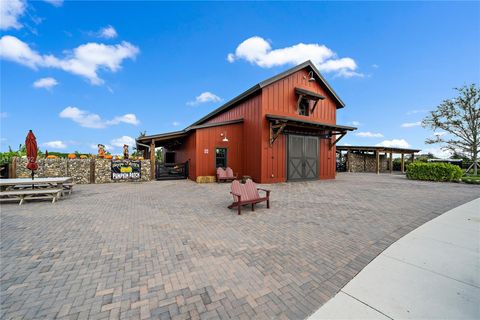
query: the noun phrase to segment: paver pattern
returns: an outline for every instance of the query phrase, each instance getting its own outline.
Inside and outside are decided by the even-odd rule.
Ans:
[[[14,204],[1,205],[1,226],[0,319],[208,319],[225,318],[248,319],[302,319],[311,314],[327,301],[376,256],[393,242],[425,222],[450,209],[480,196],[480,187],[472,185],[407,181],[402,175],[339,174],[336,180],[268,185],[272,192],[272,209],[267,210],[264,204],[258,205],[255,213],[247,210],[240,216],[225,207],[230,203],[229,184],[199,184],[189,181],[167,181],[143,183],[88,185],[77,185],[71,196],[53,205],[47,202],[30,202],[20,207]]]

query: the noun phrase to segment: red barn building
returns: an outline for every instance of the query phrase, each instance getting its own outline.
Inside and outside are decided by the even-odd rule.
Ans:
[[[217,167],[231,167],[239,176],[248,175],[256,182],[267,183],[314,179],[334,179],[336,171],[336,156],[335,143],[348,132],[357,128],[336,124],[336,110],[344,107],[344,103],[322,76],[310,60],[282,73],[259,83],[210,113],[190,126],[181,131],[145,136],[137,138],[137,149],[142,150],[154,160],[154,148],[162,147],[167,150],[165,162],[176,163],[188,162],[188,177],[193,180],[203,176],[215,176]]]

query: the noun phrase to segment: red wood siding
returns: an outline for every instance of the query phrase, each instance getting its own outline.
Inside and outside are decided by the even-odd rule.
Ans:
[[[196,130],[196,155],[197,159],[196,176],[212,176],[216,174],[215,161],[215,148],[227,148],[227,166],[231,167],[235,173],[242,175],[244,174],[243,165],[243,123],[206,128]],[[223,137],[221,135],[222,133],[226,135],[229,141],[225,142],[222,141]],[[208,153],[204,152],[208,149]]]
[[[189,179],[195,180],[197,175],[196,174],[197,171],[196,168],[197,163],[196,158],[196,132],[193,132],[185,138],[180,148],[175,150],[176,152],[176,162],[184,162],[189,161]]]
[[[296,117],[303,120],[310,120],[334,124],[336,123],[336,106],[335,101],[325,88],[316,82],[308,82],[304,77],[308,77],[308,71],[303,69],[262,89],[262,136],[261,171],[261,177],[260,182],[265,183],[273,183],[286,181],[286,140],[284,135],[281,135],[271,147],[268,142],[270,134],[269,129],[269,124],[265,116],[267,114],[284,115],[285,116]],[[298,96],[295,92],[295,87],[300,87],[317,93],[326,97],[325,99],[318,102],[316,107],[314,113],[307,117],[298,115],[296,105]],[[335,178],[335,149],[328,149],[328,140],[320,140],[319,171],[319,178],[324,179]]]
[[[243,175],[249,175],[256,181],[260,181],[261,175],[260,167],[261,159],[261,142],[260,138],[262,134],[262,128],[261,95],[257,94],[241,102],[233,108],[209,120],[207,123],[213,123],[244,118],[243,131],[241,134],[241,140],[240,149],[243,156],[241,166]],[[230,139],[230,134],[228,138]]]

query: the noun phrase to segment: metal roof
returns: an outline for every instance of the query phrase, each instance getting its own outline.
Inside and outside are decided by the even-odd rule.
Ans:
[[[272,120],[284,121],[288,124],[286,125],[293,124],[299,124],[308,126],[313,127],[318,127],[332,130],[345,131],[352,131],[358,129],[355,127],[345,126],[314,121],[301,119],[295,117],[283,116],[279,115],[267,114],[266,117],[267,119]]]
[[[167,133],[152,135],[140,137],[135,140],[138,142],[143,143],[149,140],[161,141],[166,140],[183,137],[188,135],[189,131],[199,129],[211,127],[241,123],[244,121],[243,118],[227,121],[206,124],[202,125],[190,126],[180,131],[176,131]]]
[[[416,153],[420,152],[420,149],[399,148],[395,147],[373,146],[353,146],[337,145],[336,148],[337,151],[350,151],[348,150],[357,151],[376,151],[383,152],[402,153]]]
[[[307,67],[311,68],[319,82],[323,84],[328,90],[336,101],[337,103],[337,108],[341,108],[346,107],[344,103],[337,94],[323,77],[318,70],[310,60],[298,65],[272,77],[265,80],[255,85],[249,89],[237,96],[218,108],[214,110],[199,120],[192,124],[193,125],[200,124],[218,114],[226,110],[231,107],[238,102],[256,93],[261,89],[273,83],[298,71]]]

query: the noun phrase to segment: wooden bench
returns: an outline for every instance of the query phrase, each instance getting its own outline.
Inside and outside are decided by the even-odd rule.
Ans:
[[[51,199],[53,204],[54,202],[61,197],[62,189],[32,189],[28,190],[16,190],[6,191],[0,192],[0,201],[19,201],[20,206],[25,200],[42,199]]]
[[[244,205],[250,204],[253,212],[255,204],[261,202],[266,201],[268,210],[270,207],[270,200],[269,202],[270,190],[265,189],[257,188],[255,184],[251,179],[247,179],[245,184],[241,184],[238,180],[233,181],[231,187],[231,193],[233,197],[234,201],[230,206],[228,206],[229,209],[237,207],[239,216],[241,213],[241,207]],[[265,196],[261,197],[258,191],[261,190],[265,192]]]
[[[63,190],[68,192],[68,195],[70,195],[73,190],[73,186],[76,185],[72,182],[73,183],[66,183],[62,184]]]
[[[57,184],[35,184],[33,189],[31,185],[21,184],[23,185],[16,185],[11,188],[6,190],[24,190],[46,189],[53,188],[57,187]],[[75,183],[72,182],[68,183],[63,183],[62,186],[63,190],[62,195],[63,196],[65,192],[68,192],[68,195],[70,195],[73,189],[74,184]]]

